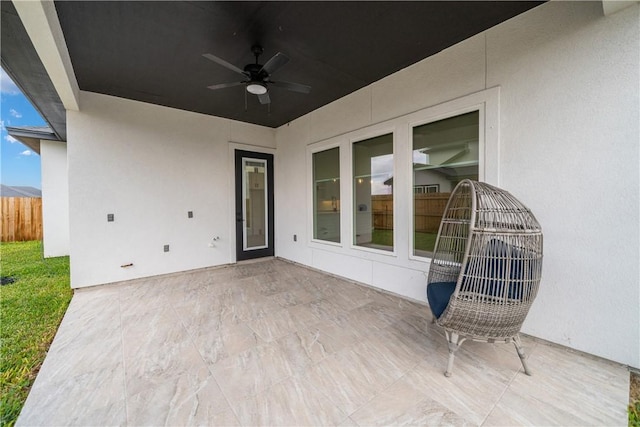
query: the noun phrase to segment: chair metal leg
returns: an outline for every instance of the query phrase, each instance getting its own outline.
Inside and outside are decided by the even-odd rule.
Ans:
[[[513,340],[513,342],[516,348],[519,357],[523,366],[526,375],[531,376],[532,374],[528,366],[526,361],[526,357],[519,335],[516,335]]]
[[[452,374],[453,365],[455,356],[455,352],[459,349],[460,345],[467,339],[461,337],[456,333],[445,331],[446,336],[448,341],[449,357],[448,359],[447,368],[444,375],[449,378]]]

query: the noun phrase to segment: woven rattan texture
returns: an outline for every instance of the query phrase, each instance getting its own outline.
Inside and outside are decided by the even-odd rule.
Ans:
[[[543,239],[541,227],[531,211],[508,192],[488,184],[465,179],[457,185],[450,198],[442,220],[427,283],[444,282],[456,282],[456,288],[444,313],[437,319],[437,323],[448,331],[469,338],[482,341],[509,340],[517,335],[537,294],[541,277],[543,250]]]

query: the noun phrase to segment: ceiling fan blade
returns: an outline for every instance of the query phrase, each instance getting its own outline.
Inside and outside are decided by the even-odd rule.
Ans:
[[[274,86],[283,88],[292,91],[305,94],[309,94],[311,91],[311,86],[306,85],[297,83],[287,82],[276,82],[270,81],[270,84],[274,85]]]
[[[209,89],[214,90],[232,87],[245,84],[243,83],[245,82],[233,82],[229,83],[224,83],[208,86]]]
[[[258,98],[261,104],[270,104],[270,98],[268,92],[266,92],[266,93],[258,95]]]
[[[261,70],[261,72],[263,71],[270,75],[286,64],[289,60],[289,56],[288,58],[284,53],[278,52],[270,59],[264,65]]]
[[[225,67],[226,68],[243,75],[248,77],[248,73],[228,62],[222,59],[211,54],[206,53],[208,54],[203,54],[202,56],[216,63]]]

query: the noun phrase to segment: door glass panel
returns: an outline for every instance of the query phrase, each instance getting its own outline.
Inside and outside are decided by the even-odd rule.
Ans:
[[[267,247],[268,226],[267,193],[267,161],[260,159],[242,158],[243,172],[243,192],[244,196],[243,213],[244,222],[243,245],[243,250],[249,250],[262,249]]]

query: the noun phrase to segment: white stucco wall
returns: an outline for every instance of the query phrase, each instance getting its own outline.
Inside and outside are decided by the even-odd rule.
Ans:
[[[230,263],[235,260],[235,249],[232,210],[233,193],[230,189],[233,177],[232,147],[261,151],[261,147],[273,149],[275,145],[275,130],[225,119],[81,91],[81,112],[67,112],[70,228],[71,244],[71,284],[75,288]],[[220,237],[213,248],[208,245],[216,235]],[[107,222],[107,214],[114,214],[114,222]],[[163,249],[167,243],[171,250],[165,253]],[[193,211],[193,218],[188,218],[187,211]]]
[[[417,112],[427,115],[456,106],[456,101],[495,87],[498,93],[499,117],[487,118],[484,134],[495,133],[499,145],[481,161],[483,179],[508,189],[532,209],[544,227],[545,257],[540,294],[523,328],[523,332],[635,367],[640,367],[640,207],[639,147],[640,15],[638,4],[609,16],[603,16],[601,2],[549,2],[277,129],[276,201],[276,255],[414,298],[425,300],[425,273],[429,261],[411,259],[409,245],[411,209],[410,192],[396,194],[396,252],[388,255],[351,247],[350,143],[386,127],[396,132],[396,166],[408,164],[410,146],[407,122]],[[328,147],[341,146],[342,189],[342,211],[343,243],[339,246],[312,242],[310,169],[310,152],[318,147]],[[394,181],[395,192],[410,182],[408,170],[396,170]]]
[[[69,255],[69,208],[66,142],[41,140],[40,145],[43,216],[43,242],[45,258]]]
[[[428,118],[436,120],[479,104],[483,110],[481,124],[481,179],[507,188],[533,210],[545,230],[545,260],[540,294],[523,329],[526,333],[640,368],[640,270],[639,148],[640,12],[637,4],[605,18],[600,2],[549,2],[275,130],[108,96],[80,92],[81,112],[68,111],[68,146],[70,241],[73,288],[230,263],[235,260],[232,149],[241,148],[275,153],[276,255],[416,299],[425,300],[425,275],[429,261],[411,256],[410,124]],[[351,142],[388,132],[395,132],[395,251],[385,253],[351,247]],[[312,150],[341,146],[342,246],[312,242],[310,159]],[[208,246],[214,236],[221,236],[213,248]],[[115,214],[115,222],[106,222],[108,213]],[[194,211],[194,219],[187,219],[187,211]],[[163,253],[163,245],[170,244],[170,252]]]

